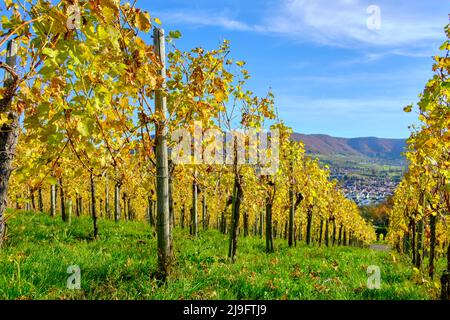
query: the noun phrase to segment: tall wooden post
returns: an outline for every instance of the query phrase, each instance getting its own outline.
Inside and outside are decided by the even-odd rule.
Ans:
[[[168,181],[169,195],[169,212],[170,230],[173,230],[175,226],[174,202],[173,197],[173,179],[172,175],[175,168],[175,164],[173,164],[171,160],[168,160],[168,168],[169,176]],[[170,231],[171,237],[172,235],[172,231]]]
[[[259,237],[262,238],[264,225],[264,214],[262,210],[260,211],[259,228]]]
[[[266,199],[266,215],[265,219],[266,229],[265,235],[266,233],[266,252],[269,253],[273,252],[273,239],[272,218],[272,203],[269,195]]]
[[[110,210],[109,193],[108,175],[108,173],[105,173],[105,214],[108,220],[109,218],[110,220]]]
[[[43,213],[44,209],[43,200],[42,189],[43,188],[39,187],[38,192],[38,208],[39,212]]]
[[[192,200],[191,221],[191,235],[197,238],[198,232],[198,187],[196,179],[197,177],[197,172],[194,168],[193,182],[192,187]]]
[[[306,235],[306,241],[307,245],[310,245],[311,241],[311,236],[312,220],[313,216],[312,215],[312,206],[310,205],[307,210],[307,218]]]
[[[120,218],[120,184],[117,182],[116,181],[114,192],[114,218],[115,222],[118,222]]]
[[[50,199],[51,203],[50,208],[50,213],[51,217],[55,217],[56,215],[56,185],[52,184],[51,187]]]
[[[71,223],[73,208],[73,203],[71,198],[68,198],[65,204],[65,209],[66,211],[67,221],[70,225]]]
[[[206,198],[205,191],[203,191],[202,196],[202,222],[203,230],[206,230],[208,226],[207,215],[207,209]]]
[[[295,185],[294,176],[294,161],[292,158],[290,161],[290,171],[291,173],[289,191],[289,210],[288,231],[288,246],[293,246],[295,234],[294,233],[295,210],[294,186]]]
[[[166,97],[164,92],[165,86],[166,71],[165,47],[165,41],[164,30],[155,28],[153,34],[155,55],[159,58],[161,65],[160,74],[163,80],[162,88],[155,91],[155,112],[158,116],[158,120],[156,124],[155,136],[156,144],[156,167],[157,175],[156,184],[157,206],[157,233],[158,255],[158,276],[160,280],[165,280],[169,273],[169,269],[172,256],[172,248],[170,232],[169,195],[168,151],[167,146],[167,131],[166,116],[167,112]]]
[[[91,201],[91,206],[92,206],[91,210],[93,225],[93,236],[94,240],[98,238],[98,226],[97,222],[96,203],[96,193],[94,176],[92,172],[90,174],[90,181]]]
[[[289,209],[288,238],[288,245],[289,247],[293,246],[294,240],[294,229],[295,209],[295,204],[294,195],[293,184],[292,181],[289,190]]]
[[[436,240],[436,215],[431,214],[430,218],[430,248],[429,269],[429,275],[431,279],[433,279],[435,266],[434,265],[435,256]]]
[[[59,178],[60,190],[60,197],[61,213],[61,217],[64,222],[67,222],[67,219],[65,207],[65,195],[63,185],[63,178],[61,177]]]

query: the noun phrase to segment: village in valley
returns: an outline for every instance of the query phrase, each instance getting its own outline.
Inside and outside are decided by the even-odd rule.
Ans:
[[[360,206],[378,204],[386,200],[388,197],[393,195],[396,187],[400,181],[397,179],[392,179],[388,177],[377,177],[375,176],[368,179],[346,178],[340,181],[346,197],[352,200]]]
[[[360,158],[356,159],[349,157],[329,157],[319,156],[321,163],[328,166],[330,171],[330,177],[339,181],[339,184],[347,198],[352,200],[360,206],[376,205],[381,203],[394,194],[395,189],[400,182],[403,174],[406,169],[406,164],[404,160],[400,159],[393,160],[391,159],[384,159]]]

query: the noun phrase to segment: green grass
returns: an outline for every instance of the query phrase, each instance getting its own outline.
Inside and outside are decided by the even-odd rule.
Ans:
[[[64,224],[59,218],[53,219],[43,214],[19,213],[10,219],[6,246],[0,252],[0,299],[7,299],[431,299],[436,297],[437,291],[432,282],[423,282],[404,259],[393,253],[350,247],[328,248],[308,247],[302,243],[293,248],[288,248],[285,240],[275,239],[276,252],[272,254],[264,253],[264,240],[256,237],[239,238],[237,261],[233,264],[226,259],[228,237],[214,230],[200,232],[198,239],[191,239],[185,230],[175,229],[174,246],[175,260],[170,280],[164,285],[159,285],[152,276],[156,269],[156,240],[150,227],[142,222],[121,222],[117,224],[104,220],[99,220],[100,240],[94,241],[90,240],[91,222],[90,217],[74,218],[71,225]],[[367,277],[366,270],[369,265],[378,265],[381,270],[381,290],[370,290],[366,288]],[[81,272],[81,290],[66,289],[67,269],[69,265],[79,265]]]

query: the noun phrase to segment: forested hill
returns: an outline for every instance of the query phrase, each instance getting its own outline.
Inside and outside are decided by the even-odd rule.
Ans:
[[[305,148],[308,153],[316,154],[331,155],[336,154],[350,156],[357,156],[370,157],[397,160],[404,158],[401,154],[406,146],[406,139],[391,139],[371,137],[351,138],[341,138],[320,134],[315,134],[309,135],[297,133],[293,133],[292,138],[296,141],[302,140],[305,144]]]

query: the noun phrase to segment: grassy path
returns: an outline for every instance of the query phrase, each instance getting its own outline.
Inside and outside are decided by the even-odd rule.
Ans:
[[[264,240],[256,237],[239,238],[237,262],[231,265],[226,259],[228,238],[214,230],[202,232],[197,240],[190,239],[185,230],[175,230],[174,243],[175,260],[171,279],[166,285],[158,286],[152,275],[156,267],[156,240],[149,226],[142,222],[122,222],[118,224],[100,219],[100,240],[94,242],[90,239],[91,223],[89,217],[75,218],[70,226],[62,223],[59,218],[54,219],[42,214],[21,213],[10,219],[8,244],[0,253],[0,299],[237,299],[430,299],[436,296],[434,284],[421,281],[413,272],[407,262],[393,252],[349,247],[328,248],[308,247],[302,243],[293,248],[288,248],[285,240],[275,239],[275,254],[264,253]],[[81,270],[81,290],[66,289],[67,269],[69,265],[78,265]],[[381,271],[381,290],[367,290],[367,269],[368,265],[378,265]]]
[[[384,244],[372,244],[371,246],[370,244],[370,249],[376,250],[379,251],[389,252],[390,250],[389,246]]]

